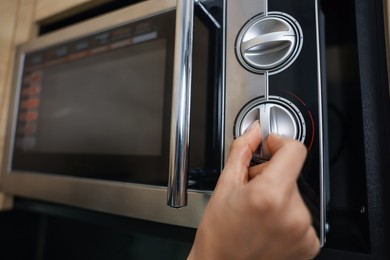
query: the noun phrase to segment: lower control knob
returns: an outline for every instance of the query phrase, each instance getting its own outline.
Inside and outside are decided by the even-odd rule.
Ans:
[[[247,105],[241,112],[237,118],[235,128],[235,136],[237,137],[243,134],[254,121],[258,120],[262,130],[262,143],[257,152],[253,156],[254,161],[258,162],[262,162],[270,158],[270,154],[268,150],[266,141],[269,134],[277,134],[286,137],[298,140],[302,142],[304,141],[306,130],[304,119],[297,107],[287,100],[280,97],[272,97],[268,100],[256,100]]]

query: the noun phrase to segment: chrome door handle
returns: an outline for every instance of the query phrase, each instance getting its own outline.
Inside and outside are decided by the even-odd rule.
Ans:
[[[177,0],[175,39],[174,62],[172,101],[172,114],[171,121],[169,170],[168,193],[168,204],[170,207],[179,208],[187,205],[187,178],[189,143],[189,136],[191,93],[192,63],[193,35],[194,21],[194,0]]]

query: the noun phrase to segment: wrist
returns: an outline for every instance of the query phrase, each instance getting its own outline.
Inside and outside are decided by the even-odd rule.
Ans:
[[[190,252],[187,258],[187,260],[204,260],[215,259],[219,257],[212,256],[211,257],[209,253],[206,248],[206,250],[199,249],[196,245],[196,242],[195,242],[192,247]]]
[[[194,247],[194,245],[191,249],[191,250],[187,258],[187,260],[192,260],[201,259],[205,259],[203,258],[199,255]]]

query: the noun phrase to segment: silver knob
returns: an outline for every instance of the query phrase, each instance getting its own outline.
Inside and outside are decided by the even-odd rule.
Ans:
[[[285,68],[295,60],[302,46],[302,32],[298,23],[292,17],[285,14],[269,12],[267,16],[260,16],[253,19],[246,24],[238,35],[236,47],[237,56],[243,66],[255,72],[263,72],[268,71],[271,73],[275,73]]]
[[[258,101],[243,109],[237,120],[236,127],[236,136],[242,135],[254,121],[259,120],[262,131],[262,143],[257,152],[252,156],[255,161],[261,162],[270,158],[270,154],[267,147],[267,138],[269,134],[274,133],[286,137],[302,141],[303,143],[306,131],[304,119],[299,110],[290,102],[284,102],[284,99],[279,98],[276,100]]]

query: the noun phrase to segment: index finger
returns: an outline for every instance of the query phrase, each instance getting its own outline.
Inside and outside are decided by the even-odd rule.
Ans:
[[[258,121],[255,121],[247,131],[233,142],[226,163],[225,168],[222,174],[226,175],[227,172],[234,176],[241,175],[241,179],[246,179],[247,172],[252,158],[252,154],[256,151],[261,141],[261,130]]]

